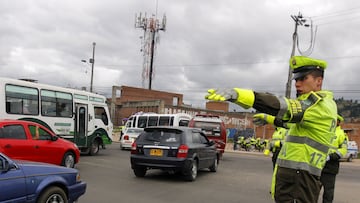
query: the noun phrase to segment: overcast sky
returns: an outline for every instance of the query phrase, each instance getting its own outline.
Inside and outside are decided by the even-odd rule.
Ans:
[[[91,74],[91,64],[81,63],[82,58],[87,60],[92,57],[93,42],[96,42],[95,51],[94,77],[93,90],[110,98],[112,85],[122,85],[148,88],[148,81],[143,85],[142,73],[143,56],[141,38],[145,30],[135,27],[135,14],[146,13],[149,18],[153,13],[161,21],[165,13],[167,19],[166,31],[159,31],[159,37],[154,64],[154,77],[152,81],[152,89],[179,93],[184,95],[184,103],[202,108],[205,104],[204,96],[209,88],[227,88],[238,87],[249,88],[259,91],[266,91],[281,95],[285,95],[285,87],[288,76],[288,62],[293,45],[292,38],[295,27],[295,23],[291,16],[300,13],[307,19],[307,23],[313,22],[313,32],[317,28],[314,48],[310,56],[328,61],[323,89],[334,90],[335,98],[360,99],[359,65],[360,61],[360,2],[353,0],[300,0],[125,0],[0,0],[0,76],[14,78],[31,78],[47,84],[79,88],[84,86],[89,89]],[[299,48],[304,52],[311,44],[311,27],[298,26]],[[292,83],[292,95],[294,95],[294,83]]]

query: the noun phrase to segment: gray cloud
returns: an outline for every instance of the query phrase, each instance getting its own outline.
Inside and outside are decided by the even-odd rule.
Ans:
[[[184,94],[185,102],[197,106],[203,106],[206,100],[202,99],[208,88],[217,87],[221,88],[242,87],[284,95],[288,71],[288,61],[291,52],[294,23],[290,16],[302,12],[304,16],[312,18],[318,27],[314,50],[311,57],[328,60],[324,88],[333,89],[336,97],[343,97],[351,99],[359,99],[358,67],[360,55],[360,47],[358,43],[360,7],[358,1],[286,1],[214,0],[157,0],[137,0],[123,1],[107,0],[76,1],[34,0],[0,1],[0,64],[0,75],[4,77],[37,79],[42,83],[79,88],[84,86],[89,87],[91,66],[80,61],[92,57],[92,42],[96,42],[94,81],[94,90],[102,94],[110,95],[112,85],[124,85],[142,87],[142,65],[141,38],[143,30],[135,28],[135,14],[146,13],[148,17],[155,13],[160,20],[165,13],[167,18],[167,28],[165,32],[159,31],[160,42],[157,47],[155,62],[155,77],[152,84],[153,89],[175,92]],[[309,44],[309,28],[299,27],[300,46],[304,50]]]

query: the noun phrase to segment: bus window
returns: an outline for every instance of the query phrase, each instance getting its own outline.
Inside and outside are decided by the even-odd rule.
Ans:
[[[133,120],[131,119],[130,118],[130,123],[131,121],[132,120],[132,127],[136,127],[137,119],[137,117],[134,117]]]
[[[72,95],[70,93],[66,93],[47,90],[41,90],[41,102],[42,112],[41,110],[42,115],[46,116],[63,117],[68,117],[68,118],[72,117],[73,111],[72,103],[73,103],[72,99]]]
[[[147,127],[148,126],[157,126],[158,124],[158,116],[149,116],[148,123]]]
[[[34,115],[38,115],[39,113],[39,100],[38,93],[37,89],[33,88],[19,86],[11,85],[6,85],[5,89],[6,95],[6,112],[10,114],[15,114]]]
[[[105,125],[108,125],[108,119],[105,109],[102,107],[94,107],[95,117],[95,119],[101,119]]]
[[[145,116],[139,116],[138,121],[138,126],[139,128],[143,128],[147,127],[147,118],[149,117]]]
[[[173,126],[174,124],[174,116],[171,116],[170,121],[170,126]]]
[[[169,126],[170,117],[168,116],[160,116],[159,121],[159,126]]]
[[[189,124],[189,120],[180,120],[179,122],[179,126],[188,126]]]

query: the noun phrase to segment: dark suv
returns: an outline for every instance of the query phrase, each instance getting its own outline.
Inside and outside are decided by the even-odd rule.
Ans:
[[[131,150],[131,166],[134,172],[137,177],[144,177],[148,169],[159,169],[176,172],[181,172],[184,176],[185,180],[192,181],[196,179],[198,170],[200,169],[207,168],[212,172],[216,172],[219,162],[219,153],[216,149],[215,143],[209,140],[200,129],[184,127],[150,127],[144,129],[144,132],[140,134],[133,144]]]

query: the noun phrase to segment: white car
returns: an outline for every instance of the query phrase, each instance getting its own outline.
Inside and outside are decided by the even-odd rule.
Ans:
[[[130,149],[132,144],[139,135],[143,132],[143,128],[127,128],[124,132],[120,139],[120,149]]]
[[[342,159],[348,160],[346,161],[351,162],[353,159],[358,157],[358,146],[356,142],[354,141],[349,141],[347,145],[348,145],[347,149],[347,153],[345,157]]]

